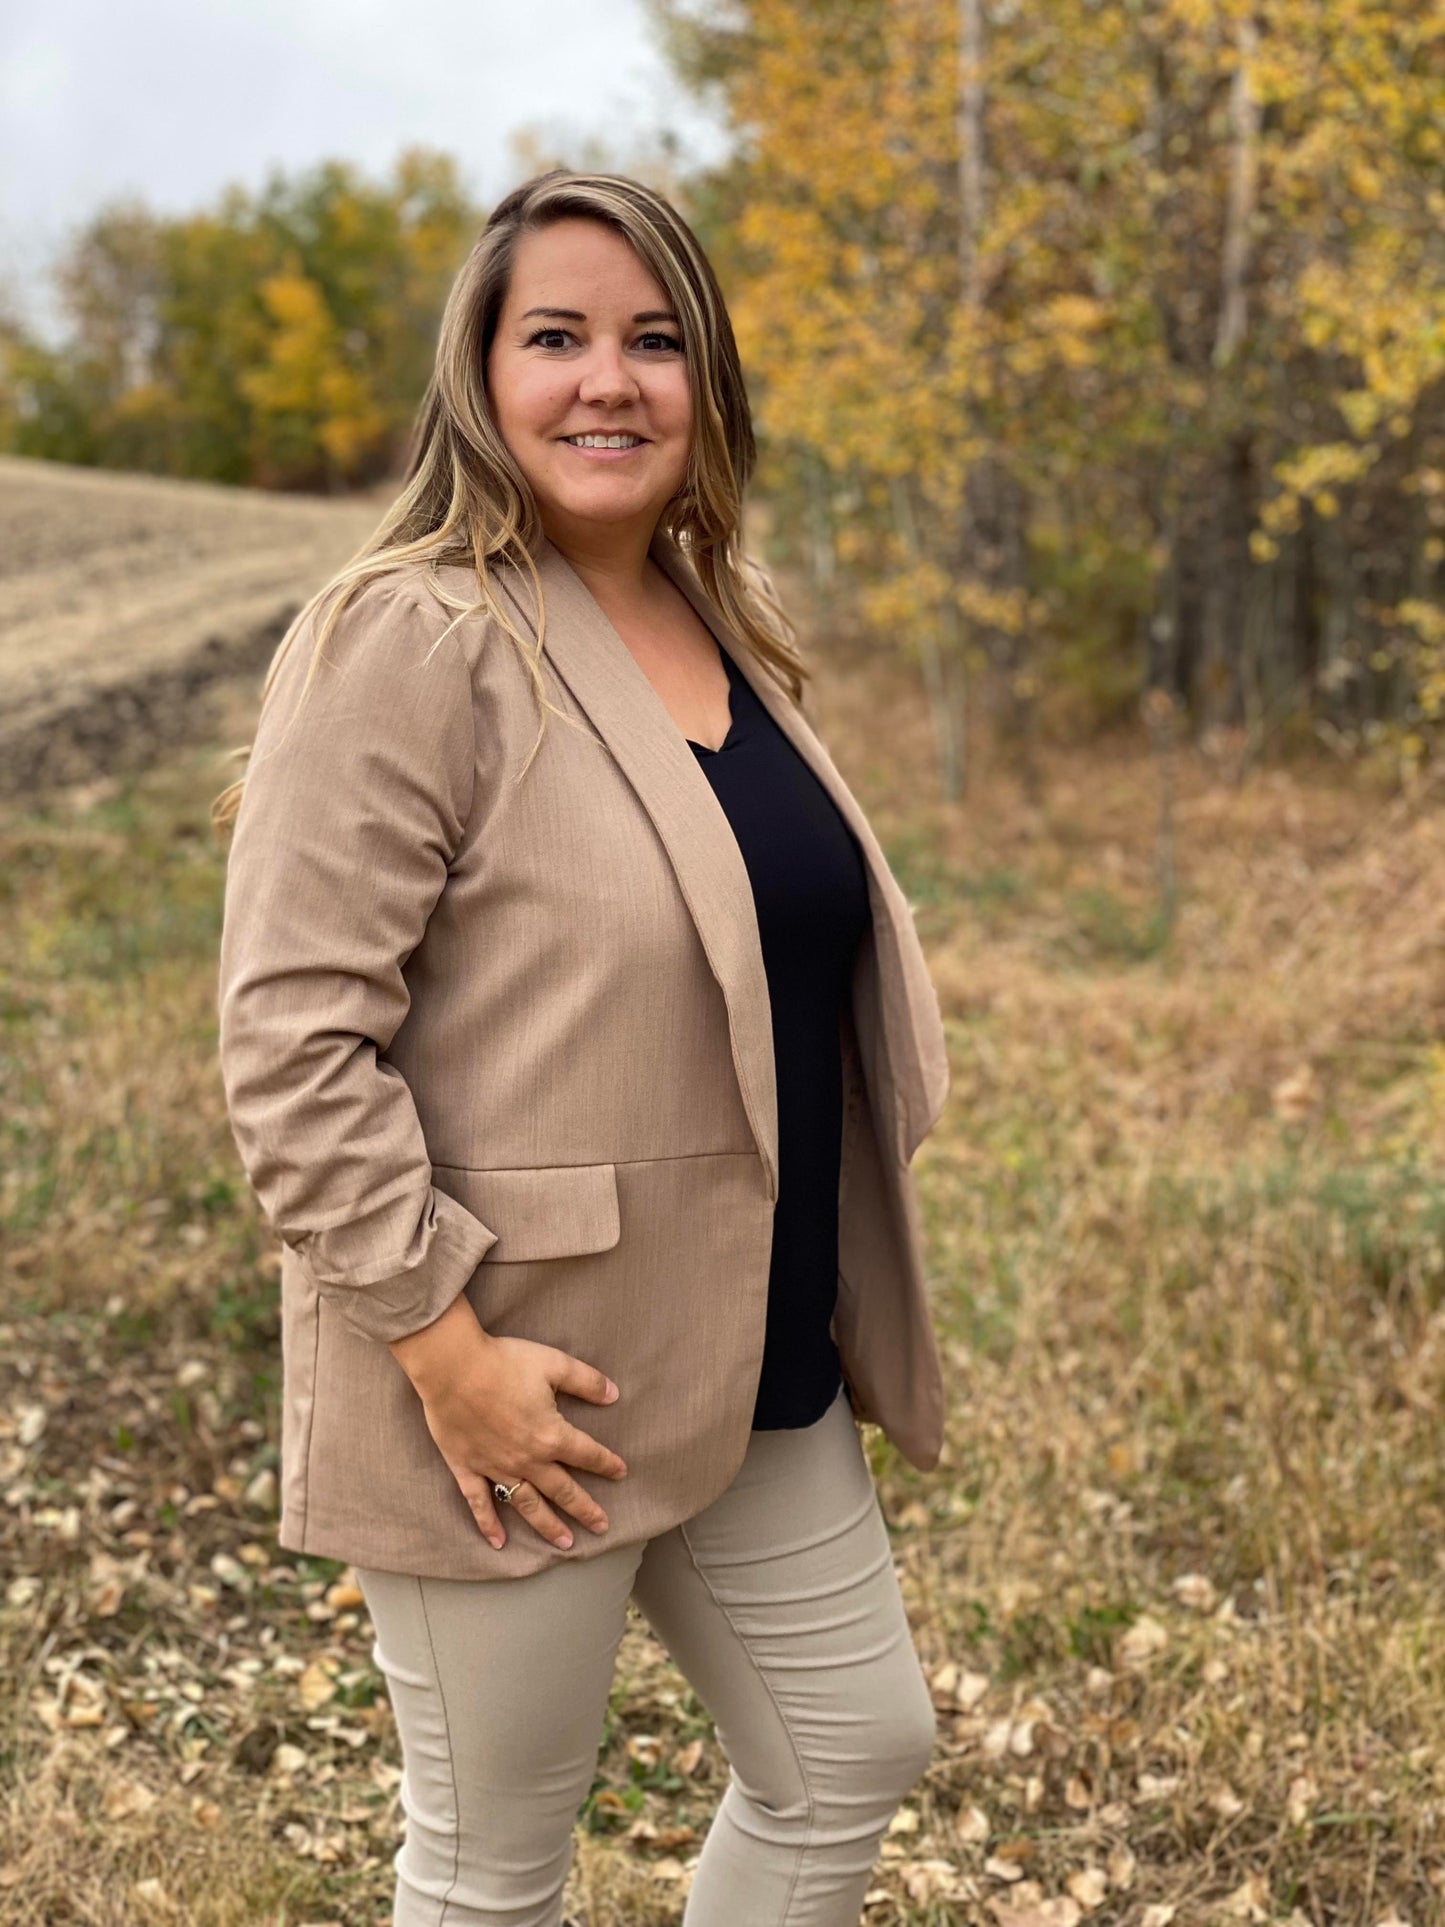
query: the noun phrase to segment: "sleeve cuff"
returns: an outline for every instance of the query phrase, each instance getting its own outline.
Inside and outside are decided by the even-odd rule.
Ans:
[[[297,1253],[303,1269],[320,1296],[334,1306],[358,1334],[383,1344],[404,1337],[434,1322],[456,1298],[499,1235],[445,1193],[432,1188],[428,1209],[414,1236],[412,1250],[401,1260],[329,1276],[312,1247]]]

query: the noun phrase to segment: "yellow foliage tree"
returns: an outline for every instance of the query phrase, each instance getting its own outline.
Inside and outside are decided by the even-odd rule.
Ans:
[[[1302,705],[1337,741],[1378,715],[1418,721],[1429,605],[1439,597],[1445,277],[1439,159],[1445,123],[1445,0],[1396,9],[1354,0],[1159,0],[1145,9],[1060,0],[1042,12],[965,0],[738,0],[724,11],[658,0],[683,74],[723,90],[740,136],[736,154],[696,195],[729,276],[744,359],[756,386],[773,491],[794,508],[818,577],[923,664],[938,723],[945,787],[960,788],[964,671],[984,669],[1000,713],[1030,730],[1038,692],[1071,683],[1113,707],[1152,684],[1252,751]]]

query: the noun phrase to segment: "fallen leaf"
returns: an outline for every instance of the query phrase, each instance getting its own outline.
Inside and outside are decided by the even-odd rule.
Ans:
[[[1218,1591],[1206,1574],[1190,1573],[1176,1577],[1170,1589],[1180,1604],[1191,1610],[1203,1613],[1211,1613],[1218,1602]]]
[[[1295,1123],[1303,1121],[1314,1108],[1320,1098],[1320,1088],[1312,1067],[1307,1064],[1273,1086],[1272,1103],[1276,1115],[1282,1122]]]
[[[264,1468],[251,1479],[244,1489],[243,1497],[246,1504],[256,1510],[271,1512],[276,1509],[277,1483],[274,1471],[270,1468]]]
[[[1016,1893],[1005,1900],[996,1900],[989,1903],[1000,1927],[1077,1927],[1082,1916],[1080,1906],[1071,1896],[1061,1896],[1049,1899],[1038,1898],[1020,1902]]]
[[[984,1870],[995,1878],[1007,1882],[1015,1882],[1023,1878],[1023,1868],[1018,1861],[995,1854],[988,1857],[984,1863]]]
[[[1122,1891],[1128,1890],[1132,1886],[1137,1874],[1137,1859],[1128,1846],[1121,1846],[1112,1850],[1106,1859],[1106,1867],[1109,1878],[1114,1887]]]
[[[101,1810],[106,1819],[114,1821],[129,1818],[148,1811],[156,1804],[157,1796],[150,1788],[135,1780],[121,1779],[113,1782],[107,1787],[101,1801]]]
[[[938,1898],[951,1897],[955,1887],[956,1870],[950,1862],[938,1858],[905,1862],[900,1868],[900,1877],[909,1898],[917,1905],[925,1905]]]
[[[1071,1872],[1065,1883],[1068,1893],[1086,1912],[1091,1911],[1102,1903],[1107,1896],[1109,1882],[1103,1870],[1091,1866]]]
[[[116,1616],[125,1597],[125,1584],[119,1577],[110,1577],[103,1582],[91,1596],[89,1611],[93,1616],[103,1618]]]
[[[1138,1665],[1165,1649],[1169,1642],[1168,1631],[1156,1620],[1147,1614],[1140,1616],[1122,1637],[1119,1648],[1121,1657],[1127,1664]]]
[[[337,1690],[335,1676],[338,1667],[336,1661],[319,1658],[310,1663],[300,1677],[298,1684],[299,1697],[307,1711],[314,1711],[334,1698]]]
[[[991,1824],[985,1811],[975,1805],[960,1810],[957,1821],[956,1828],[959,1839],[969,1844],[982,1844],[988,1837],[991,1831]]]
[[[657,1834],[654,1844],[657,1849],[666,1852],[673,1852],[678,1848],[695,1843],[700,1838],[695,1828],[685,1825],[681,1825],[663,1830]]]
[[[947,1661],[938,1667],[929,1679],[930,1689],[935,1699],[948,1703],[953,1702],[960,1676],[960,1668],[956,1661]]]
[[[1311,1808],[1318,1797],[1319,1790],[1315,1781],[1306,1773],[1293,1779],[1288,1790],[1286,1812],[1292,1825],[1302,1826],[1308,1817]]]
[[[103,1725],[106,1717],[105,1692],[103,1685],[80,1674],[72,1674],[65,1682],[58,1696],[59,1722],[68,1728],[91,1728]]]
[[[974,1672],[965,1672],[959,1679],[955,1693],[956,1700],[965,1711],[972,1710],[988,1693],[990,1682],[986,1675]]]
[[[1147,1773],[1140,1773],[1138,1780],[1138,1791],[1140,1799],[1160,1799],[1169,1797],[1178,1791],[1182,1783],[1182,1777],[1177,1774],[1158,1775]]]
[[[1266,1920],[1269,1915],[1269,1896],[1267,1879],[1261,1874],[1252,1874],[1237,1888],[1219,1904],[1219,1912],[1229,1919]]]

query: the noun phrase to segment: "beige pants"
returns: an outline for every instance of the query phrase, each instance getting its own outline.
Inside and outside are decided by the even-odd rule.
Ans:
[[[874,1484],[844,1391],[826,1414],[810,1428],[756,1432],[732,1485],[702,1512],[655,1538],[508,1581],[457,1581],[366,1570],[357,1572],[377,1632],[372,1655],[386,1678],[402,1744],[405,1839],[395,1857],[397,1927],[558,1927],[577,1813],[592,1784],[628,1598],[632,1596],[713,1718],[731,1773],[697,1865],[683,1918],[686,1927],[856,1927],[884,1828],[931,1758],[934,1712],[910,1634]]]

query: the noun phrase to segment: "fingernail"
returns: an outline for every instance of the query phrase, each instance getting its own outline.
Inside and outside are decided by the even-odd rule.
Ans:
[[[595,1533],[600,1534],[604,1532],[608,1529],[608,1522],[605,1520],[592,1524],[589,1528]]]
[[[572,1545],[573,1541],[570,1534],[564,1534],[559,1537],[557,1543],[564,1548],[568,1548]]]
[[[504,1540],[499,1537],[492,1537],[489,1541],[493,1548],[500,1550],[504,1544]]]
[[[619,1395],[618,1388],[614,1382],[608,1379],[607,1384],[609,1398],[614,1398]]]

